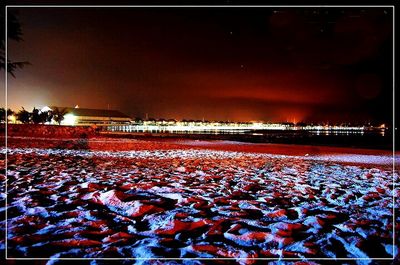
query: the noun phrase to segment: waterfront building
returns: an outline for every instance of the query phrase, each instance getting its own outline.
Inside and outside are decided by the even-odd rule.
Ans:
[[[60,107],[52,106],[47,108],[52,111],[56,109],[61,110],[65,110],[65,114],[64,119],[61,124],[64,125],[93,125],[116,124],[131,124],[132,118],[125,114],[117,110],[99,109],[94,109],[75,107],[74,108],[70,107]]]

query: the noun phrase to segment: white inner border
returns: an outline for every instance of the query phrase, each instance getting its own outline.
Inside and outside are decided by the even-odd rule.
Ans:
[[[337,8],[341,7],[348,8],[374,8],[372,7],[380,8],[391,7],[393,12],[393,21],[392,30],[393,44],[393,59],[392,63],[393,67],[393,100],[392,104],[393,110],[393,121],[392,125],[393,143],[393,177],[392,195],[393,195],[392,207],[393,218],[392,223],[393,229],[392,254],[392,258],[239,258],[152,258],[8,258],[8,249],[7,242],[8,230],[7,201],[8,195],[7,183],[8,179],[7,174],[7,139],[8,135],[7,130],[7,118],[5,124],[5,147],[6,151],[5,156],[5,190],[6,198],[5,202],[6,210],[5,218],[6,223],[5,236],[5,254],[6,260],[247,260],[290,260],[295,261],[318,260],[395,260],[395,202],[396,202],[394,193],[395,187],[394,175],[395,173],[395,47],[395,9],[394,5],[347,5],[343,6],[337,5],[6,5],[5,8],[5,91],[5,115],[7,117],[8,99],[7,101],[8,92],[8,73],[8,45],[7,18],[8,8],[266,8],[280,8],[284,7],[295,8]]]

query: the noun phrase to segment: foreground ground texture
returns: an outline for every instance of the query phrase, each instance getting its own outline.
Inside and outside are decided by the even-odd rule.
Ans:
[[[205,258],[234,258],[235,262],[250,264],[256,261],[250,258],[305,258],[316,263],[323,263],[313,258],[363,258],[364,260],[345,262],[364,264],[380,263],[368,258],[390,258],[399,251],[399,203],[393,200],[400,195],[398,173],[393,174],[390,157],[373,155],[355,156],[355,160],[346,160],[346,155],[330,154],[323,156],[297,153],[291,156],[258,152],[263,148],[249,145],[234,150],[232,143],[222,142],[216,144],[204,142],[163,142],[128,140],[57,140],[20,138],[9,140],[8,159],[7,257],[22,257],[131,258],[188,258],[187,264],[203,264],[211,261],[188,259]],[[1,200],[4,206],[5,186],[2,180]],[[1,152],[1,161],[4,168],[5,148]],[[6,222],[2,221],[1,232],[5,235]],[[5,250],[5,239],[0,242],[0,249]],[[4,217],[6,208],[0,209]],[[0,178],[5,179],[3,170]]]

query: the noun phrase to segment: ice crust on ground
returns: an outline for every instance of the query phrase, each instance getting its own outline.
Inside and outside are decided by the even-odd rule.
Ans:
[[[389,258],[398,253],[399,239],[399,201],[392,198],[400,196],[398,173],[378,165],[368,166],[365,159],[373,159],[375,164],[380,158],[359,156],[364,166],[342,164],[338,159],[247,153],[190,149],[181,150],[97,151],[33,148],[9,148],[8,153],[8,235],[8,257],[83,257],[90,258],[117,257],[234,258],[239,263],[250,264],[254,261],[238,258],[300,258]],[[393,208],[396,212],[396,242],[393,246]],[[6,176],[2,175],[1,198],[5,200],[4,181]],[[363,260],[358,264],[371,264],[373,260]],[[4,148],[1,153],[4,165]],[[4,239],[0,246],[4,249]]]

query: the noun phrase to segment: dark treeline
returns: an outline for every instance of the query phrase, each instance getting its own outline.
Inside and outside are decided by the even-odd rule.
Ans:
[[[27,111],[23,106],[22,109],[15,113],[12,109],[7,109],[7,113],[5,108],[0,108],[0,122],[5,124],[6,120],[13,122],[17,121],[24,124],[32,123],[35,124],[41,124],[50,123],[54,122],[60,125],[63,120],[66,113],[67,113],[66,109],[55,108],[52,110],[46,111],[42,111],[34,107],[31,112]]]

